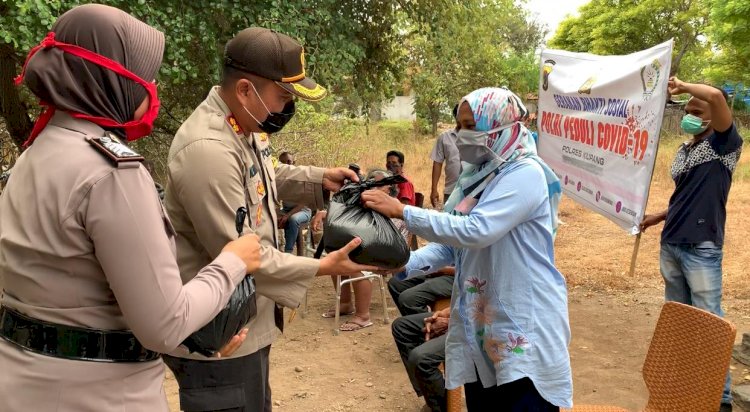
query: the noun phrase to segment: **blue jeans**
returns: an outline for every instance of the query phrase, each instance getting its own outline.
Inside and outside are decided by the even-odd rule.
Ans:
[[[285,236],[285,252],[290,253],[292,252],[298,236],[300,226],[311,221],[311,210],[308,208],[303,208],[302,210],[289,217],[287,221],[287,224],[284,230]],[[285,208],[281,211],[286,214],[293,209],[291,208]]]
[[[723,312],[721,308],[722,288],[722,268],[723,250],[709,241],[698,245],[688,245],[662,244],[660,254],[660,269],[665,282],[665,300],[687,304],[707,311],[723,318]],[[728,371],[721,403],[731,403],[731,377]]]

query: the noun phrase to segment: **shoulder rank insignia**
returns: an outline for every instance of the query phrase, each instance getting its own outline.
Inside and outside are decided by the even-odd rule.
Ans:
[[[226,120],[228,124],[234,133],[238,136],[244,136],[244,132],[237,120],[233,114],[229,114],[226,118]]]
[[[87,138],[88,142],[95,148],[116,164],[127,162],[140,162],[144,161],[144,157],[134,151],[120,141],[114,134],[107,132],[104,136],[95,138]]]

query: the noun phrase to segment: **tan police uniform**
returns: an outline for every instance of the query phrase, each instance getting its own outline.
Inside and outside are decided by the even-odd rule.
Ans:
[[[296,309],[303,298],[309,284],[319,268],[319,261],[283,253],[276,249],[279,243],[276,221],[276,204],[280,199],[322,209],[324,203],[322,184],[324,169],[315,167],[296,167],[272,161],[269,135],[243,132],[219,94],[219,88],[215,87],[210,92],[206,100],[195,110],[178,131],[171,146],[168,163],[169,175],[166,191],[166,208],[178,234],[177,242],[178,260],[184,281],[190,280],[203,265],[218,254],[223,244],[237,237],[235,226],[235,211],[245,205],[248,210],[245,233],[254,232],[261,238],[261,268],[254,273],[258,297],[258,315],[249,325],[250,334],[234,358],[251,354],[271,344],[277,336],[282,325],[280,318],[274,319],[274,304]],[[203,359],[201,355],[195,355],[194,359]]]
[[[151,178],[139,161],[135,161],[126,147],[115,144],[110,152],[96,148],[89,140],[105,136],[105,131],[92,123],[58,112],[33,144],[19,159],[0,200],[0,282],[3,287],[2,305],[27,317],[56,324],[110,331],[130,330],[144,347],[157,352],[171,352],[189,335],[213,318],[226,303],[238,282],[244,277],[246,267],[240,258],[230,253],[214,253],[215,260],[205,259],[206,269],[196,268],[195,280],[183,285],[175,258],[174,231],[161,205]],[[0,411],[168,411],[163,386],[164,368],[161,359],[139,362],[112,362],[73,360],[37,353],[0,338]],[[79,350],[87,342],[73,342],[67,351]],[[115,161],[119,156],[130,156],[130,161]]]
[[[253,274],[256,283],[257,315],[248,325],[249,333],[246,340],[231,358],[242,358],[254,354],[262,359],[254,359],[240,368],[267,368],[268,349],[283,327],[283,319],[280,307],[297,308],[319,268],[319,261],[280,252],[275,207],[280,199],[319,208],[323,207],[322,168],[289,166],[274,161],[271,156],[270,140],[267,134],[245,134],[219,94],[219,87],[215,87],[179,129],[173,141],[168,158],[169,176],[166,189],[165,205],[177,232],[178,261],[184,282],[192,279],[200,268],[216,256],[224,243],[236,238],[235,212],[244,205],[248,210],[244,233],[256,233],[261,239],[261,267]],[[181,379],[181,407],[185,410],[208,410],[239,407],[251,401],[242,399],[256,396],[257,409],[262,410],[270,401],[269,387],[255,392],[242,387],[245,383],[232,381],[237,374],[216,369],[216,386],[207,394],[197,381],[195,388]],[[184,371],[195,363],[166,360],[170,368],[191,376],[202,373],[204,369]],[[253,379],[255,384],[266,385],[268,370],[244,372],[258,374]],[[223,358],[214,363],[227,363],[216,368],[226,367],[232,359]],[[189,359],[206,360],[202,355],[192,354]],[[243,390],[254,395],[242,395]],[[220,399],[227,403],[216,404]]]

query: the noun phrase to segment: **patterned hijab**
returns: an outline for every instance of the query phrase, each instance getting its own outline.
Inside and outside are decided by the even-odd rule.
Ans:
[[[551,213],[553,236],[556,232],[558,225],[558,208],[561,195],[561,185],[556,175],[537,154],[536,147],[532,134],[522,123],[528,112],[519,97],[505,88],[483,88],[475,91],[464,97],[459,104],[468,103],[473,113],[477,131],[487,131],[504,126],[513,125],[489,136],[488,145],[500,157],[479,165],[474,165],[464,162],[461,176],[445,207],[445,211],[457,215],[468,215],[478,201],[486,187],[503,169],[513,162],[528,158],[537,162],[544,171],[547,183]]]

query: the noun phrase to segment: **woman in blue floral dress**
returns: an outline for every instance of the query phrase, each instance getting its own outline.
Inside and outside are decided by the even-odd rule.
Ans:
[[[462,99],[459,108],[458,121],[462,125],[456,142],[464,165],[458,185],[447,202],[445,213],[402,205],[383,194],[371,190],[362,196],[366,206],[393,218],[403,218],[411,232],[433,243],[413,253],[405,271],[408,276],[414,276],[455,263],[456,271],[450,313],[450,322],[446,344],[446,389],[464,386],[469,411],[555,411],[572,406],[572,380],[568,348],[570,333],[565,280],[554,264],[553,242],[557,226],[557,208],[560,196],[560,183],[556,176],[538,156],[532,136],[522,123],[527,111],[519,98],[507,89],[485,88],[473,92]]]

